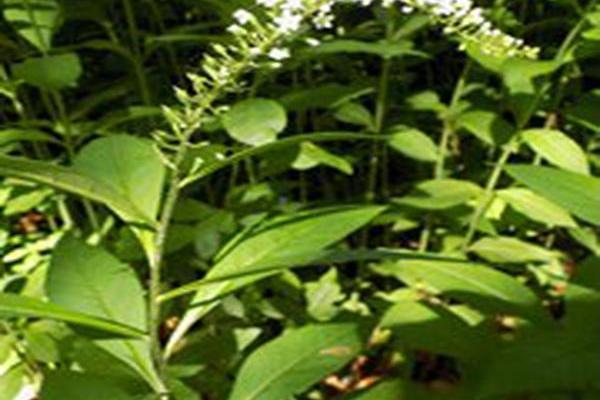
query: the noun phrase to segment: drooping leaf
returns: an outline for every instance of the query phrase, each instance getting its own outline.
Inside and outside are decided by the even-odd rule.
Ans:
[[[62,191],[86,198],[106,205],[128,222],[134,222],[148,224],[154,223],[127,197],[122,195],[109,184],[104,183],[73,169],[54,165],[50,163],[0,155],[0,175],[18,178],[50,186]]]
[[[121,263],[111,255],[100,248],[90,246],[70,236],[65,236],[54,249],[48,273],[46,287],[49,298],[55,303],[70,309],[121,323],[126,323],[142,331],[147,328],[146,308],[143,289],[134,272],[129,266]],[[148,338],[132,340],[99,340],[98,345],[136,370],[152,387],[159,388],[158,377],[150,359],[150,346]]]
[[[334,113],[336,119],[342,122],[354,125],[362,126],[368,129],[374,130],[374,118],[371,112],[366,107],[359,103],[355,102],[346,102],[336,107]]]
[[[538,301],[534,293],[513,277],[486,266],[467,262],[422,260],[400,260],[396,262],[387,262],[375,267],[376,272],[386,275],[392,275],[412,287],[420,287],[424,285],[434,292],[442,293],[487,311],[505,311],[537,317],[540,312]]]
[[[460,115],[458,122],[460,126],[487,144],[492,145],[500,145],[506,143],[515,132],[516,130],[513,126],[496,113],[489,111],[477,110],[473,110]]]
[[[516,238],[508,237],[486,237],[476,242],[470,246],[469,250],[475,253],[484,259],[491,262],[498,263],[516,263],[539,262],[550,261],[559,257],[556,253],[543,247],[522,241]]]
[[[558,167],[574,172],[588,175],[590,172],[590,168],[585,153],[576,142],[561,131],[548,129],[531,129],[522,132],[523,139],[532,149],[542,157]]]
[[[571,216],[565,209],[527,189],[523,188],[510,188],[502,190],[496,192],[498,197],[505,201],[518,212],[535,221],[551,226],[576,227],[577,225]]]
[[[414,191],[408,195],[394,200],[397,204],[410,206],[421,209],[441,210],[465,204],[481,195],[484,190],[472,182],[453,179],[437,179],[423,182],[417,185]]]
[[[272,100],[255,98],[243,101],[234,105],[223,117],[223,124],[229,135],[239,142],[253,146],[263,145],[276,140],[278,134],[284,130],[287,124],[287,117],[285,109],[278,103]]]
[[[405,129],[391,135],[391,136],[388,142],[391,147],[407,157],[426,162],[436,162],[438,157],[438,152],[437,147],[431,138],[419,130],[415,129]]]
[[[300,151],[295,161],[293,162],[292,167],[299,170],[305,170],[313,168],[319,165],[324,165],[338,170],[348,175],[351,175],[353,171],[352,166],[348,161],[341,157],[337,156],[318,146],[310,142],[305,142],[300,145]]]
[[[356,356],[362,346],[362,341],[354,324],[346,323],[342,324],[310,325],[294,330],[286,332],[280,337],[266,344],[250,355],[240,369],[229,400],[279,400],[291,398],[295,395],[301,393],[327,375],[341,368]]]
[[[321,250],[341,240],[349,234],[366,224],[383,211],[384,207],[370,206],[366,207],[344,207],[309,211],[274,219],[225,246],[229,249],[217,262],[204,279],[181,287],[165,294],[165,299],[193,292],[197,292],[191,302],[191,306],[170,338],[167,347],[167,352],[171,352],[176,344],[193,324],[215,307],[219,298],[225,294],[238,289],[255,281],[278,272],[271,267],[292,267],[301,260],[305,261],[311,257],[318,256]],[[224,282],[212,282],[216,279],[231,276]]]
[[[514,178],[527,186],[535,192],[569,211],[579,218],[596,225],[600,225],[600,208],[598,204],[600,200],[600,179],[595,177],[547,167],[524,165],[511,165],[506,167],[506,171]]]
[[[59,4],[56,0],[3,0],[1,5],[5,20],[9,22],[17,32],[39,50],[46,53],[51,47],[51,39],[59,21],[59,15],[60,11]]]
[[[147,220],[154,220],[157,213],[161,197],[165,172],[165,167],[151,142],[130,136],[120,135],[112,136],[95,140],[81,150],[74,160],[74,169],[86,176],[91,177],[109,187],[121,197],[129,200]]]
[[[58,90],[71,87],[76,87],[79,79],[82,73],[82,66],[79,58],[76,53],[67,53],[65,54],[46,56],[35,58],[28,58],[24,62],[12,65],[12,70],[15,77],[21,79],[29,84],[45,90]]]
[[[45,302],[34,298],[8,293],[0,293],[0,316],[7,317],[43,318],[60,321],[79,326],[90,328],[101,333],[118,336],[137,337],[143,335],[145,327],[141,329],[137,327],[132,326],[127,322],[123,323],[92,315],[88,313],[78,312],[54,303]]]

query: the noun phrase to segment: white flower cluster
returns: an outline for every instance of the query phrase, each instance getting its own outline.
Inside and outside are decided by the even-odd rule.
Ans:
[[[277,68],[281,62],[291,56],[290,50],[284,44],[305,28],[327,29],[332,28],[334,23],[333,7],[337,4],[346,4],[350,3],[361,6],[370,6],[375,0],[256,0],[256,6],[251,10],[239,9],[233,13],[233,24],[228,27],[228,31],[233,35],[234,43],[230,45],[213,44],[211,52],[205,55],[201,67],[204,73],[188,75],[194,87],[192,95],[181,89],[176,89],[177,97],[185,107],[180,112],[165,107],[165,114],[171,123],[178,137],[186,137],[185,131],[189,131],[198,127],[203,120],[221,112],[225,109],[214,105],[218,97],[228,92],[237,91],[241,88],[240,77],[245,71],[266,66]],[[496,55],[520,56],[536,58],[539,50],[525,45],[523,41],[506,34],[495,28],[483,15],[482,9],[474,5],[473,0],[381,0],[383,6],[389,7],[398,5],[402,11],[407,13],[415,11],[425,12],[444,27],[445,33],[458,35],[464,45],[474,43],[486,53]],[[315,46],[319,44],[318,40],[311,38],[305,40],[309,45]]]
[[[494,27],[492,23],[484,17],[482,8],[475,6],[472,0],[383,0],[384,5],[389,7],[397,3],[401,6],[401,10],[406,13],[411,13],[415,11],[421,11],[427,13],[437,22],[444,26],[444,32],[448,34],[455,34],[459,36],[463,43],[462,47],[473,43],[485,53],[499,56],[537,58],[539,54],[539,48],[528,46],[524,44],[523,40],[509,35]]]

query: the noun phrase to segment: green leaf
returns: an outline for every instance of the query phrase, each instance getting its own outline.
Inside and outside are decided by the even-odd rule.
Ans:
[[[438,94],[432,91],[425,91],[409,97],[406,100],[411,109],[419,111],[429,111],[434,112],[439,114],[447,111],[448,107],[443,103],[441,101]]]
[[[400,260],[394,263],[390,262],[374,267],[376,272],[386,275],[391,275],[401,280],[409,286],[419,288],[425,286],[434,292],[442,293],[456,299],[486,310],[515,312],[522,315],[539,316],[539,303],[533,292],[511,276],[485,266],[468,262],[420,260]]]
[[[173,350],[173,346],[180,340],[191,326],[218,304],[216,300],[220,297],[255,281],[279,272],[286,267],[292,267],[300,260],[304,261],[320,254],[321,250],[341,240],[348,235],[366,224],[382,212],[385,208],[377,206],[367,207],[343,207],[314,210],[276,218],[252,230],[225,247],[229,249],[217,262],[204,279],[171,291],[163,295],[164,300],[192,292],[196,292],[189,309],[172,335],[167,346],[167,353]],[[276,271],[272,267],[282,267]],[[227,281],[219,282],[220,278]]]
[[[387,328],[392,330],[401,346],[408,351],[419,350],[424,350],[439,354],[449,355],[468,360],[477,358],[490,342],[491,336],[487,336],[475,327],[472,327],[463,320],[451,312],[441,307],[436,307],[424,304],[414,300],[407,300],[396,302],[385,312],[379,326],[383,328]]]
[[[337,107],[334,114],[336,119],[342,122],[355,125],[363,126],[372,130],[374,129],[374,118],[369,110],[361,104],[353,102],[346,102]]]
[[[54,0],[3,0],[1,5],[3,9],[4,18],[18,31],[20,35],[42,52],[48,51],[51,47],[51,38],[58,24],[60,11],[58,2]]]
[[[29,58],[23,62],[12,66],[12,70],[15,77],[21,79],[27,83],[42,89],[49,90],[58,90],[71,87],[76,87],[78,80],[82,74],[82,68],[80,60],[76,53],[69,53],[65,54],[47,56],[36,58]]]
[[[332,319],[338,312],[340,308],[336,304],[345,298],[338,280],[337,269],[331,268],[327,273],[323,274],[319,280],[314,282],[308,282],[304,285],[305,289],[305,296],[307,304],[307,310],[308,314],[318,321],[327,321]]]
[[[0,293],[0,316],[5,317],[43,318],[65,322],[71,324],[88,328],[102,333],[119,336],[136,337],[142,336],[145,328],[141,329],[131,326],[128,322],[122,323],[94,316],[87,313],[80,313],[53,303],[45,302],[34,298],[8,293]]]
[[[486,369],[479,369],[483,376],[476,398],[504,398],[512,394],[533,393],[547,394],[557,392],[600,391],[600,384],[598,378],[600,374],[600,359],[597,352],[600,341],[600,321],[598,310],[600,303],[600,293],[587,290],[580,292],[584,296],[568,295],[566,302],[567,318],[551,326],[537,326],[520,333],[515,339],[491,350],[491,357],[485,361]],[[580,314],[575,318],[570,318],[569,314]]]
[[[543,247],[531,244],[512,237],[486,237],[478,241],[470,246],[469,250],[486,260],[495,263],[516,263],[541,262],[547,262],[559,257],[558,254]]]
[[[67,236],[58,243],[53,252],[47,278],[46,287],[49,298],[55,303],[70,309],[121,323],[126,323],[141,330],[147,328],[146,308],[143,289],[134,272],[129,266],[121,263],[111,255],[100,248],[89,246],[75,238]],[[99,340],[98,345],[136,370],[153,388],[160,390],[159,378],[152,364],[150,354],[150,344],[148,338],[134,340]]]
[[[236,104],[223,116],[223,123],[225,128],[230,136],[240,142],[246,144],[253,146],[257,146],[272,142],[276,140],[279,133],[283,131],[287,124],[287,117],[285,109],[278,103],[272,100],[255,98],[246,100]]]
[[[417,129],[406,129],[399,132],[392,134],[388,142],[392,148],[407,157],[426,162],[436,162],[438,157],[438,150],[436,145],[431,138],[421,131]]]
[[[348,175],[353,173],[352,165],[342,157],[337,156],[310,142],[303,142],[300,146],[300,152],[292,165],[292,167],[298,170],[305,170],[313,168],[319,165],[325,165],[336,169]]]
[[[27,379],[27,374],[28,372],[25,365],[14,365],[0,375],[0,392],[3,396],[2,399],[12,400],[19,399],[19,395]],[[2,366],[4,370],[4,365],[2,365]]]
[[[109,378],[80,373],[78,372],[57,370],[45,372],[41,393],[42,398],[46,400],[79,400],[83,399],[106,400],[131,400],[132,396],[118,386]]]
[[[318,54],[329,54],[344,53],[355,54],[359,53],[376,55],[386,59],[408,55],[419,56],[427,56],[422,52],[413,49],[413,43],[407,40],[393,41],[366,42],[355,40],[349,40],[344,39],[340,40],[333,40],[323,43],[312,50]]]
[[[355,357],[361,349],[362,341],[354,324],[343,324],[311,325],[294,330],[285,332],[284,335],[266,344],[250,355],[240,369],[229,400],[278,400],[287,399],[301,393],[330,373],[334,372],[341,368]]]
[[[517,211],[529,218],[535,221],[551,226],[571,227],[572,228],[578,226],[571,216],[565,209],[527,189],[523,188],[510,188],[508,189],[500,190],[496,192],[497,196],[506,202]]]
[[[75,158],[73,168],[77,171],[98,181],[109,187],[121,197],[126,199],[135,206],[139,214],[143,214],[146,220],[154,220],[160,203],[165,175],[165,168],[160,157],[150,141],[123,135],[115,135],[110,137],[95,140],[85,147]]]
[[[490,111],[474,110],[462,114],[458,119],[458,125],[484,142],[492,146],[506,143],[514,134],[516,130],[513,126],[496,113]]]
[[[589,175],[590,169],[586,155],[579,145],[572,139],[562,132],[557,130],[545,129],[532,129],[522,132],[523,139],[536,153],[551,163],[561,168],[574,172]]]
[[[4,129],[0,130],[0,147],[16,142],[24,141],[25,142],[57,142],[57,140],[47,133],[39,130],[33,129],[27,129],[11,128],[9,129]]]
[[[152,225],[153,221],[140,211],[132,201],[118,192],[112,187],[112,183],[106,184],[73,169],[54,165],[47,162],[36,161],[13,157],[9,157],[0,155],[0,175],[17,178],[50,186],[54,188],[104,204],[110,208],[128,222],[144,223]]]
[[[524,165],[509,165],[505,169],[511,176],[527,186],[535,192],[569,211],[576,216],[595,225],[600,225],[600,209],[598,205],[600,201],[600,179],[598,178],[572,172],[547,167]]]
[[[417,185],[414,191],[407,196],[400,198],[394,199],[395,203],[421,209],[440,210],[446,209],[465,204],[483,194],[483,189],[472,182],[452,179],[437,179],[423,182]]]

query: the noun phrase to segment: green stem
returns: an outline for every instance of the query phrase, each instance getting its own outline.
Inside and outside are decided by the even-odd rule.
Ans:
[[[144,70],[142,53],[139,38],[139,31],[137,25],[133,8],[130,0],[123,0],[123,6],[126,18],[135,61],[134,64],[134,71],[137,79],[141,97],[144,104],[151,104],[151,97],[149,87]]]
[[[484,195],[478,204],[470,220],[468,230],[463,242],[462,247],[463,252],[466,252],[474,237],[481,219],[492,202],[495,190],[504,168],[511,154],[517,148],[521,138],[519,133],[517,133],[504,148],[492,171],[487,183]],[[526,115],[518,124],[518,132],[523,130],[528,124],[544,95],[550,89],[550,78],[545,78],[545,80],[536,94]],[[569,33],[561,45],[555,59],[562,60],[574,44],[578,35],[585,25],[585,15]],[[588,6],[588,10],[592,10],[597,0],[593,0]]]
[[[389,89],[389,83],[391,72],[391,61],[386,59],[382,65],[382,70],[380,78],[378,96],[376,106],[376,111],[374,125],[374,135],[381,135],[383,132],[384,121],[387,108],[387,101]],[[377,178],[379,169],[381,153],[381,143],[374,142],[372,148],[369,167],[366,200],[370,203],[375,201],[377,184]]]
[[[446,114],[444,117],[442,134],[438,146],[438,152],[434,172],[434,179],[445,179],[445,168],[450,140],[456,131],[455,124],[456,115],[458,111],[458,104],[463,95],[464,91],[472,65],[471,60],[468,60],[458,81],[454,89],[451,101]],[[427,251],[431,237],[431,233],[433,226],[432,217],[430,214],[426,220],[425,226],[420,236],[418,249],[421,253]]]
[[[520,139],[520,135],[517,135],[504,147],[501,154],[494,167],[486,185],[485,191],[474,212],[470,221],[467,233],[463,242],[462,249],[465,253],[474,237],[474,236],[481,219],[487,210],[493,200],[495,190],[504,169],[511,155],[515,150],[516,146]]]

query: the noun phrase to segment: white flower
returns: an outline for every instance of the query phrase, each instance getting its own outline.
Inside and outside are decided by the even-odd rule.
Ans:
[[[272,8],[280,1],[278,0],[257,0],[256,3],[261,6],[263,6],[268,8]]]
[[[276,61],[281,61],[290,58],[291,54],[288,48],[274,48],[269,51],[268,56],[272,59]]]
[[[281,33],[291,33],[297,31],[300,27],[304,17],[300,14],[287,10],[283,10],[281,14],[273,18],[273,22],[275,23],[277,31]]]
[[[37,397],[37,391],[34,385],[28,384],[24,386],[23,386],[19,393],[18,393],[14,399],[15,400],[31,400]]]
[[[249,22],[254,18],[253,14],[243,9],[238,9],[233,13],[233,17],[241,26],[245,25]]]

